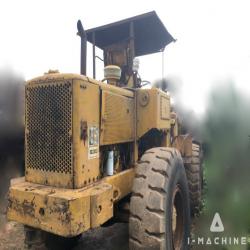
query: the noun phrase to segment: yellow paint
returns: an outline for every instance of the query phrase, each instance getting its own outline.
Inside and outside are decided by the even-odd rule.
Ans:
[[[132,91],[105,84],[83,76],[72,74],[63,74],[56,73],[45,75],[27,82],[26,93],[29,94],[28,89],[38,90],[48,86],[56,88],[66,84],[70,84],[72,111],[69,120],[72,124],[68,133],[72,140],[71,148],[72,153],[69,152],[69,147],[63,150],[67,150],[59,159],[56,166],[57,170],[52,171],[48,171],[32,165],[28,167],[26,158],[26,181],[59,187],[68,188],[80,188],[96,182],[100,177],[100,172],[99,145],[104,145],[132,141],[134,140],[134,95]],[[92,127],[99,129],[100,143],[93,147],[89,146],[89,129]],[[71,171],[67,173],[61,171],[66,163],[63,158],[65,154],[72,154],[72,163],[68,167]],[[27,141],[30,131],[26,128],[25,133],[26,137],[25,142],[26,154],[36,152],[37,149],[29,150]],[[26,119],[31,124],[35,124],[34,118],[26,112]],[[63,111],[64,100],[57,100],[56,105]],[[46,129],[42,129],[43,138],[47,138]],[[101,105],[100,100],[102,94],[102,113],[100,110]],[[58,147],[60,147],[60,141],[58,141]],[[46,159],[46,155],[40,156]],[[100,122],[100,111],[102,120]],[[83,133],[86,135],[82,138]]]
[[[131,193],[133,183],[134,175],[134,168],[130,168],[130,169],[123,171],[115,175],[103,178],[103,182],[105,182],[113,186],[113,190],[114,194],[113,197],[115,201],[117,201],[123,198],[130,193]]]
[[[73,165],[74,173],[74,188],[80,188],[88,185],[98,180],[100,176],[99,165],[99,143],[96,147],[98,152],[92,158],[89,153],[90,149],[89,142],[89,129],[94,126],[99,129],[100,97],[99,99],[100,91],[99,86],[90,83],[85,81],[79,80],[75,80],[73,88],[73,151],[74,167]],[[80,138],[84,128],[86,131],[86,138],[84,139]]]
[[[117,94],[107,91],[102,91],[102,100],[101,123],[101,137],[100,139],[101,145],[107,145],[125,142],[134,141],[134,99],[130,97],[122,96],[124,95]]]
[[[134,170],[133,166],[112,176],[102,178],[100,171],[100,146],[130,142],[134,151],[133,158],[135,164],[138,154],[138,139],[151,129],[155,128],[167,132],[165,140],[169,145],[170,115],[170,99],[168,95],[159,89],[138,89],[130,90],[106,84],[81,75],[69,74],[50,73],[27,82],[27,89],[35,89],[51,87],[56,88],[68,84],[67,95],[70,100],[55,100],[55,113],[63,114],[63,109],[66,101],[71,108],[67,118],[71,128],[60,134],[56,144],[59,149],[64,135],[70,137],[70,143],[64,151],[65,155],[70,153],[70,164],[64,160],[64,155],[48,170],[26,165],[26,173],[25,180],[13,181],[9,194],[10,201],[7,215],[9,219],[65,237],[75,236],[89,229],[100,226],[113,216],[113,204],[131,193],[134,176]],[[94,145],[90,143],[91,128],[99,132],[98,137]],[[27,153],[29,149],[27,143],[30,132],[26,125],[25,134],[26,160],[27,164]],[[32,112],[27,112],[28,107],[26,105],[26,121],[36,122],[32,116]],[[39,130],[45,140],[49,138],[47,130]],[[55,127],[60,129],[60,122]],[[27,99],[30,91],[26,91]],[[38,94],[35,98],[40,98]]]
[[[104,185],[99,185],[94,188],[91,192],[91,205],[90,214],[91,228],[94,228],[99,226],[104,223],[109,219],[113,217],[113,189],[111,185],[107,184],[102,184]]]
[[[23,179],[18,179],[17,181],[13,181],[9,191],[9,204],[7,214],[8,219],[16,221],[26,225],[59,235],[66,237],[72,237],[84,232],[89,229],[99,226],[108,220],[113,216],[113,204],[131,192],[132,185],[134,174],[133,168],[110,177],[106,177],[97,183],[81,189],[72,189],[56,188],[49,186],[27,182]]]
[[[32,184],[28,182],[23,182],[11,186],[9,192],[9,196],[8,219],[17,221],[26,225],[63,236],[68,237],[77,235],[90,227],[90,197],[67,192],[60,193],[50,187],[36,184]]]
[[[137,92],[137,138],[139,138],[151,129],[154,128],[161,130],[166,130],[170,129],[170,97],[164,92],[155,88],[150,89],[138,89]]]

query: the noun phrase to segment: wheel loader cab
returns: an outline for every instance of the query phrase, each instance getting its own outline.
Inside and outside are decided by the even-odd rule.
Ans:
[[[132,58],[130,54],[129,43],[128,41],[127,41],[117,44],[105,47],[104,50],[104,63],[105,67],[111,65],[115,65],[121,68],[121,76],[119,80],[116,85],[120,87],[133,87],[133,73],[130,60]]]
[[[168,32],[155,12],[150,12],[145,14],[130,18],[114,23],[110,24],[87,30],[86,33],[86,40],[92,44],[93,48],[93,78],[95,78],[96,67],[95,58],[96,60],[95,51],[96,46],[103,51],[104,66],[113,65],[119,66],[122,70],[120,82],[118,82],[118,86],[125,87],[139,87],[137,80],[136,73],[133,69],[133,64],[134,58],[141,56],[159,52],[163,49],[170,43],[174,41],[174,38]],[[85,60],[84,56],[81,60]]]
[[[164,26],[155,12],[150,12],[145,14],[85,31],[79,20],[77,25],[78,29],[78,34],[81,38],[81,75],[50,72],[27,82],[25,93],[25,178],[14,182],[10,187],[9,194],[8,218],[34,228],[65,237],[74,237],[90,229],[102,225],[114,216],[114,210],[124,199],[129,200],[132,192],[131,204],[134,215],[139,217],[137,198],[146,191],[150,194],[168,186],[159,187],[162,175],[166,180],[167,173],[163,168],[173,164],[172,175],[180,173],[181,186],[187,199],[186,184],[183,163],[177,150],[167,148],[173,147],[175,139],[179,136],[177,120],[172,118],[170,112],[170,95],[158,88],[144,89],[140,88],[140,82],[133,64],[135,58],[144,55],[159,52],[174,40]],[[102,49],[104,54],[105,79],[107,83],[96,80],[96,47]],[[87,41],[93,44],[93,78],[86,76],[86,51]],[[154,168],[151,164],[140,166],[135,174],[135,166],[140,158],[153,152],[158,152],[153,157],[162,165]],[[192,145],[192,140],[184,140],[184,143],[176,144],[183,157],[192,157],[192,150],[185,150]],[[141,240],[132,235],[131,239],[132,249],[139,244],[144,244]],[[135,217],[131,217],[131,225],[137,226],[134,221]],[[151,188],[147,190],[141,190],[144,184]],[[189,205],[186,205],[186,214],[189,214]],[[167,208],[172,209],[173,204],[168,204]],[[151,172],[156,179],[152,180],[150,176]],[[158,157],[163,157],[166,161],[160,161]],[[156,147],[161,147],[157,150],[149,151]],[[166,196],[162,195],[160,199],[164,200]],[[152,231],[152,235],[156,235],[156,231]],[[168,238],[161,237],[164,241]],[[149,198],[145,196],[145,202]],[[143,228],[148,232],[149,228]],[[157,199],[157,195],[152,198]]]

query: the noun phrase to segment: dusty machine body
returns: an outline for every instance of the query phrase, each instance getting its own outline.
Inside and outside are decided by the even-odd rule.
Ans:
[[[135,175],[135,166],[147,149],[158,147],[178,147],[184,158],[192,155],[192,138],[179,136],[177,117],[171,110],[169,94],[157,88],[146,89],[141,87],[141,80],[133,67],[133,61],[135,57],[161,51],[164,47],[175,40],[168,32],[154,11],[146,14],[115,23],[84,31],[80,23],[78,23],[78,32],[81,37],[82,50],[81,59],[81,75],[74,74],[50,73],[27,82],[25,94],[26,107],[25,112],[25,178],[13,181],[9,194],[8,218],[32,227],[65,237],[72,237],[80,234],[91,228],[98,227],[113,217],[115,205],[124,198],[130,196]],[[95,46],[104,50],[104,66],[115,65],[121,67],[121,76],[120,80],[107,76],[107,83],[95,80]],[[86,72],[86,40],[93,44],[93,78],[85,76]],[[110,158],[112,163],[110,172]]]

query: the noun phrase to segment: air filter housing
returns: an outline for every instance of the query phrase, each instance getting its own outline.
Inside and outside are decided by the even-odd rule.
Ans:
[[[107,80],[109,84],[116,85],[117,81],[119,81],[121,77],[121,68],[119,66],[113,65],[109,65],[104,68],[104,76],[105,80]]]

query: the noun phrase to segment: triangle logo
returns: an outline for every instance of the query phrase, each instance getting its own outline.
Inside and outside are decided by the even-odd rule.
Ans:
[[[213,232],[222,232],[224,231],[224,227],[220,216],[219,213],[215,213],[212,223],[210,227],[210,231]]]

